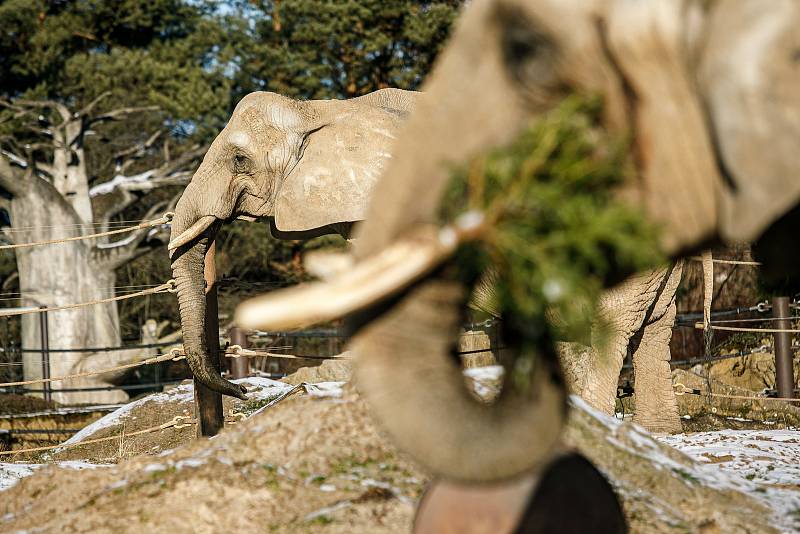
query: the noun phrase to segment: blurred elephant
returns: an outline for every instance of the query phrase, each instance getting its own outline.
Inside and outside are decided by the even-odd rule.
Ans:
[[[425,87],[426,99],[418,104],[394,150],[394,157],[375,189],[365,222],[357,232],[355,268],[327,282],[244,305],[237,314],[243,326],[292,325],[348,313],[359,328],[352,347],[358,358],[357,377],[359,387],[383,425],[401,447],[438,475],[463,480],[486,481],[516,476],[550,459],[566,414],[564,387],[551,351],[543,347],[527,392],[506,387],[493,405],[478,404],[466,391],[451,354],[467,289],[445,277],[440,265],[454,251],[454,240],[429,229],[436,224],[439,205],[453,165],[491,147],[508,142],[536,117],[549,111],[568,93],[601,93],[604,98],[604,124],[609,131],[632,136],[631,162],[636,173],[619,195],[642,206],[662,228],[664,249],[676,257],[719,241],[750,241],[761,236],[765,273],[799,267],[793,242],[800,213],[800,159],[796,156],[800,127],[800,4],[792,0],[475,0],[468,5]],[[311,303],[326,300],[324,311]]]
[[[373,186],[390,154],[390,147],[401,124],[412,108],[416,97],[414,92],[392,89],[383,89],[358,98],[343,100],[296,101],[273,93],[258,92],[247,95],[237,105],[229,122],[215,139],[176,206],[169,247],[179,303],[184,345],[188,362],[195,378],[210,388],[223,394],[245,398],[243,387],[224,380],[212,365],[204,336],[205,308],[203,266],[206,250],[222,223],[237,218],[268,219],[275,237],[298,239],[333,233],[348,235],[352,224],[362,219]]]
[[[605,335],[604,343],[585,347],[576,343],[559,343],[560,361],[571,390],[585,399],[592,407],[609,415],[614,415],[619,378],[626,356],[630,354],[633,367],[635,404],[634,421],[652,432],[673,433],[682,431],[674,389],[672,384],[670,342],[676,315],[675,298],[684,263],[680,260],[669,267],[636,275],[604,293],[599,301],[598,310],[609,330]]]

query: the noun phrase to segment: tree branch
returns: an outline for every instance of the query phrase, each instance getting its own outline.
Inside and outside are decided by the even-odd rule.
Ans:
[[[129,148],[118,152],[114,155],[115,161],[115,171],[117,175],[121,175],[136,161],[144,157],[152,147],[156,141],[164,132],[160,130],[155,132],[143,143],[138,143]]]
[[[99,102],[111,95],[111,91],[105,91],[96,97],[82,109],[78,113],[79,116],[88,116],[94,109]]]
[[[28,188],[26,177],[32,171],[27,163],[17,156],[0,149],[0,188],[4,189],[13,196],[19,196],[25,194]]]
[[[105,268],[115,269],[152,250],[161,246],[169,239],[165,234],[163,241],[152,238],[166,232],[166,224],[162,227],[146,228],[132,232],[126,238],[110,243],[101,243],[94,246],[91,252],[94,262],[101,265]],[[165,201],[156,204],[146,213],[145,220],[152,219],[169,204]],[[153,240],[153,246],[140,247],[143,242]]]
[[[195,146],[173,160],[165,162],[160,166],[135,175],[127,176],[118,174],[108,181],[93,185],[89,191],[96,220],[106,221],[139,199],[141,193],[145,193],[161,187],[183,185],[189,182],[193,173],[193,167],[209,148],[205,146]]]
[[[26,106],[32,108],[49,109],[53,109],[57,111],[61,117],[64,123],[68,122],[72,117],[72,115],[67,107],[62,103],[52,100],[34,100],[18,99],[14,101],[16,107]]]
[[[130,114],[152,111],[156,111],[160,109],[158,106],[145,106],[141,107],[129,107],[119,108],[87,119],[88,126],[99,122],[103,122],[115,120],[119,120]]]

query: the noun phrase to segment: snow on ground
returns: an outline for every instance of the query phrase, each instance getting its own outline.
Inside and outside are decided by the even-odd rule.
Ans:
[[[793,521],[792,527],[800,529],[800,430],[722,430],[718,431],[659,436],[659,440],[683,452],[702,464],[704,469],[720,471],[730,475],[740,490],[750,494],[775,510],[776,518],[784,524]]]
[[[7,490],[16,484],[19,480],[28,476],[32,475],[35,470],[45,465],[55,465],[61,468],[66,468],[75,470],[90,469],[100,467],[104,467],[103,465],[77,461],[64,461],[51,464],[15,463],[0,463],[0,491]]]
[[[664,468],[686,473],[690,477],[705,485],[719,489],[740,491],[751,496],[773,511],[773,524],[784,532],[800,532],[800,430],[727,430],[671,435],[652,435],[636,424],[625,422],[631,430],[627,435],[636,445],[636,450],[645,453],[656,468]],[[591,407],[580,397],[572,395],[569,402],[574,406],[579,406],[609,428],[608,441],[624,447],[615,437],[616,431],[623,424],[621,420],[604,414]],[[697,463],[690,465],[678,463],[657,446],[656,440],[684,453]]]
[[[504,372],[504,368],[499,365],[486,366],[469,368],[463,370],[463,375],[472,381],[472,386],[476,395],[482,399],[488,400],[493,398],[498,392]]]
[[[329,397],[338,398],[342,396],[342,388],[345,382],[321,382],[314,384],[307,384],[303,387],[308,395],[314,397]]]

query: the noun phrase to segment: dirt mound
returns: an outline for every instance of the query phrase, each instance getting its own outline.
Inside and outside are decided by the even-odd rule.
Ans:
[[[345,382],[350,380],[352,373],[352,361],[347,359],[348,353],[344,353],[342,359],[331,359],[323,361],[321,365],[313,367],[304,367],[280,380],[289,384],[299,384],[304,382],[312,384],[322,382],[338,381]]]
[[[118,439],[60,450],[40,455],[32,454],[25,459],[43,458],[48,461],[85,460],[97,463],[115,463],[124,459],[144,454],[154,455],[192,441],[197,431],[193,425],[133,436],[132,433],[172,421],[177,416],[188,418],[194,414],[193,384],[188,381],[162,393],[152,394],[135,401],[87,426],[65,443],[75,443],[91,439],[118,435]],[[237,414],[249,415],[292,387],[286,384],[263,378],[254,377],[234,381],[247,385],[250,399],[245,402],[229,397],[223,397],[223,408],[228,420],[235,422],[243,417]],[[25,458],[21,454],[13,459]]]
[[[14,394],[0,394],[0,413],[9,415],[44,411],[53,409],[57,407],[57,403],[52,402],[48,402],[43,399],[36,397]]]
[[[408,532],[415,506],[428,475],[391,446],[369,418],[363,401],[347,386],[338,398],[331,387],[327,396],[298,395],[287,399],[210,439],[195,440],[174,450],[128,459],[110,468],[76,471],[50,466],[41,468],[4,493],[0,505],[0,530],[89,531],[139,532],[144,531],[186,531],[209,532],[240,529],[276,532]],[[638,427],[596,413],[577,398],[566,435],[567,444],[584,452],[608,475],[622,498],[632,532],[735,531],[773,532],[771,511],[760,501],[735,489],[749,487],[747,480],[725,475],[714,466],[701,465],[681,453],[660,443]],[[176,407],[159,413],[156,423],[181,410],[179,402]]]

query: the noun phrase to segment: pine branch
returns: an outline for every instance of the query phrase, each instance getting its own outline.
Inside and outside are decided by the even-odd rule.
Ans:
[[[614,198],[613,191],[625,176],[624,144],[610,137],[599,128],[599,103],[572,97],[525,132],[511,145],[478,158],[465,168],[456,171],[441,204],[440,217],[445,224],[469,215],[473,219],[482,221],[478,239],[463,246],[457,256],[458,277],[471,284],[493,270],[491,289],[502,314],[531,342],[562,337],[574,339],[587,335],[593,323],[593,309],[602,289],[640,271],[658,266],[664,259],[659,250],[655,229],[647,223],[643,215]],[[546,320],[549,313],[563,319],[563,329]]]

